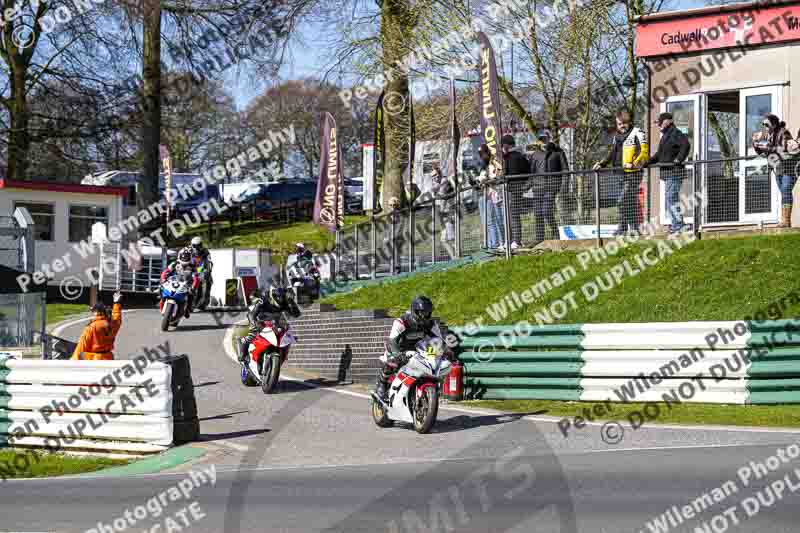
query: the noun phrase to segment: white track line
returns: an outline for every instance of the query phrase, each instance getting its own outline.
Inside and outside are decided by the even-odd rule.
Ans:
[[[780,428],[769,428],[725,426],[668,425],[652,423],[654,424],[645,424],[646,429],[702,430],[703,431],[719,431],[730,432],[800,434],[800,429]],[[446,405],[440,405],[440,410],[446,410],[465,413],[492,416],[515,416],[515,413],[511,413],[500,411],[472,408],[457,407]],[[303,383],[310,388],[322,388],[341,394],[370,400],[371,395],[332,387],[324,387],[306,382],[305,380],[287,375],[285,380]],[[244,324],[240,321],[227,329],[224,342],[225,353],[238,364],[238,358],[231,349],[234,326]],[[556,424],[564,418],[574,418],[572,417],[557,417],[535,416],[529,415],[521,418],[529,421]],[[592,422],[586,421],[586,425],[602,427],[606,422]]]

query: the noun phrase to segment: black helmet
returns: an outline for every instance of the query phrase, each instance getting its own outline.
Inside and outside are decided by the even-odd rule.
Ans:
[[[432,302],[428,297],[420,295],[413,300],[410,311],[413,318],[420,325],[427,324],[431,319],[433,308]]]
[[[272,286],[269,290],[266,298],[269,303],[276,307],[281,307],[286,301],[286,291],[281,287]]]
[[[90,311],[94,313],[98,313],[102,314],[107,317],[110,316],[110,312],[107,306],[103,302],[99,301],[92,306],[91,305]]]

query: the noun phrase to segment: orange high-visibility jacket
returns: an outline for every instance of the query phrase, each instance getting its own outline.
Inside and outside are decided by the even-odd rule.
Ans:
[[[71,358],[73,360],[113,360],[113,351],[115,338],[121,326],[122,319],[121,304],[115,303],[112,309],[112,318],[110,323],[102,313],[97,313],[95,318],[85,329]]]

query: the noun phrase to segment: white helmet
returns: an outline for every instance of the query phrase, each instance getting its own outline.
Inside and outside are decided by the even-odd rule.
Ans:
[[[191,243],[192,247],[198,247],[202,246],[202,238],[198,236],[192,238]]]

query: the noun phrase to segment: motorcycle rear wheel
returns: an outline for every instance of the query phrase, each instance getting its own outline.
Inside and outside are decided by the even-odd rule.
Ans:
[[[385,428],[392,427],[395,423],[390,419],[389,419],[385,409],[384,409],[382,405],[373,398],[371,411],[373,420],[378,427]]]
[[[429,432],[433,426],[436,420],[438,412],[438,388],[434,386],[424,388],[424,394],[416,403],[414,414],[414,427],[417,432],[421,434],[425,434]]]
[[[250,371],[245,364],[241,364],[240,378],[243,385],[247,387],[253,387],[257,385],[257,381],[252,376]]]

